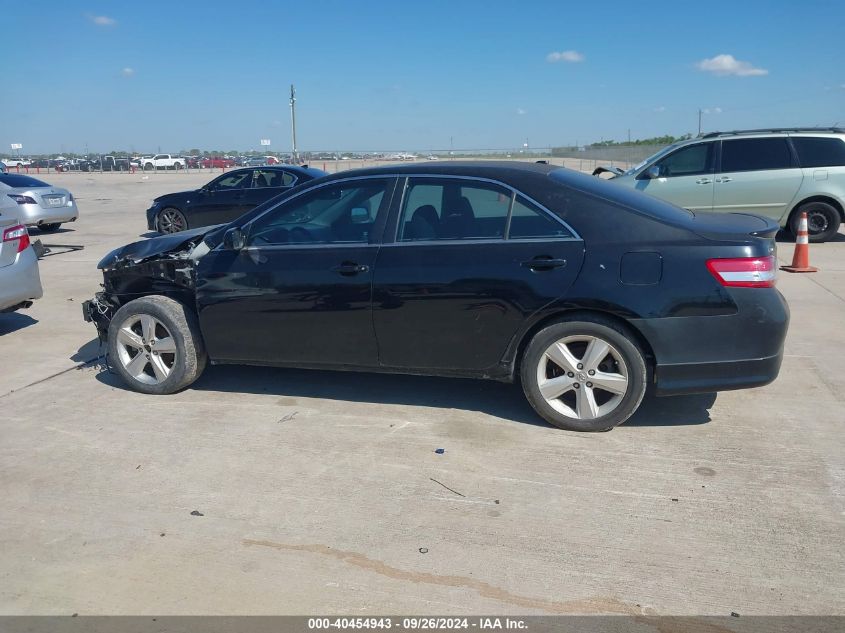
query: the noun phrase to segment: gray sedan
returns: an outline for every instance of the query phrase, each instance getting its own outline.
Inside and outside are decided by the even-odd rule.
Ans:
[[[0,217],[0,312],[10,312],[31,306],[32,301],[41,297],[42,293],[37,257],[31,245],[26,227],[3,213]],[[5,204],[1,208],[7,210]]]
[[[0,194],[3,198],[4,205],[11,199],[17,206],[16,218],[24,225],[37,227],[43,232],[55,231],[62,223],[75,221],[78,217],[78,209],[72,194],[64,188],[52,186],[44,182],[23,174],[0,174]]]

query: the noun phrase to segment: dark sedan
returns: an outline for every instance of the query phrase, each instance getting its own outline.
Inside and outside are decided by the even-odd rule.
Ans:
[[[259,169],[255,168],[238,169],[223,174],[197,190],[167,194],[155,198],[152,205],[146,212],[148,229],[164,233],[173,233],[193,228],[230,222],[260,204],[304,182],[326,175],[323,171],[305,166],[266,166]]]
[[[105,289],[83,307],[108,345],[110,361],[131,389],[150,394],[169,394],[189,386],[210,362],[429,374],[520,381],[530,405],[551,424],[571,430],[602,431],[624,422],[637,410],[649,384],[658,396],[761,386],[775,379],[780,368],[789,316],[786,301],[775,288],[775,223],[753,215],[692,213],[640,193],[562,168],[539,164],[454,162],[401,165],[344,172],[314,181],[253,210],[231,224],[133,243],[109,253],[100,263]]]

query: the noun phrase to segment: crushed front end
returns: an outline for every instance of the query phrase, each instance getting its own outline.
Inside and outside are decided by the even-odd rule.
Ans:
[[[196,285],[196,261],[209,251],[209,246],[201,240],[209,231],[209,226],[200,230],[188,231],[134,243],[114,250],[99,262],[98,267],[103,273],[102,291],[82,304],[83,317],[86,322],[94,323],[101,341],[107,341],[109,325],[117,310],[128,302],[143,296],[156,295],[168,296],[190,306],[195,304],[194,290]]]

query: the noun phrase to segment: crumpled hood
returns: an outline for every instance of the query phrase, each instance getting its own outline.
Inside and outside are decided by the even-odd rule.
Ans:
[[[193,246],[200,242],[205,235],[223,225],[213,225],[134,242],[116,249],[107,254],[96,266],[100,269],[111,268],[122,262],[137,263],[171,252],[183,250],[188,246]]]

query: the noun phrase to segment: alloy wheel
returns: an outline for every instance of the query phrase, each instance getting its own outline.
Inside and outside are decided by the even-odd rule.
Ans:
[[[161,383],[169,377],[176,363],[178,353],[175,341],[166,326],[153,316],[146,314],[137,314],[129,317],[121,324],[117,334],[117,344],[118,360],[129,375],[139,382],[152,385]]]
[[[185,230],[187,228],[184,216],[177,209],[163,209],[158,216],[158,230],[162,233],[173,233]]]
[[[607,341],[591,335],[576,335],[560,339],[548,347],[541,357],[537,367],[537,382],[540,393],[549,405],[564,416],[581,420],[594,419],[609,414],[620,405],[629,388],[629,375],[628,368],[620,352]]]

